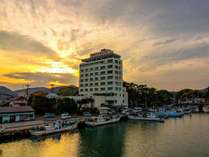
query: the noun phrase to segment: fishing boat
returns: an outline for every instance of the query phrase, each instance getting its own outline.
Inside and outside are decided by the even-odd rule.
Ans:
[[[158,117],[162,117],[173,118],[179,118],[183,116],[184,114],[185,113],[181,110],[166,110],[162,111],[155,112],[155,113]]]
[[[93,127],[103,125],[114,123],[119,122],[121,117],[120,115],[110,115],[112,116],[108,115],[98,115],[100,116],[91,117],[87,119],[86,118],[85,124],[88,126]]]
[[[192,112],[192,111],[190,107],[187,107],[183,109],[184,114],[191,114]]]
[[[151,113],[147,112],[149,113],[144,113],[132,114],[128,116],[129,119],[134,120],[146,121],[155,122],[164,122],[164,118],[161,118],[155,115],[154,113],[150,112]]]
[[[74,121],[65,121],[57,120],[57,121],[51,124],[47,124],[43,127],[34,128],[30,130],[30,134],[33,136],[40,136],[56,133],[71,131],[76,129],[78,125],[78,122]]]

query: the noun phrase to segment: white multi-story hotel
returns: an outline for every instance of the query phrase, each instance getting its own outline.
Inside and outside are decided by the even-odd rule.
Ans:
[[[128,105],[128,96],[126,90],[123,86],[123,67],[121,57],[113,52],[112,50],[107,49],[103,49],[99,52],[91,54],[89,58],[83,59],[81,64],[80,65],[80,77],[79,84],[80,86],[79,91],[79,95],[83,96],[87,96],[100,97],[100,99],[104,100],[105,105],[119,106],[123,106]],[[102,104],[97,104],[98,107]]]

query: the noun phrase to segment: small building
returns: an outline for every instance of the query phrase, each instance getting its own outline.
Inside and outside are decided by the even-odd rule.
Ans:
[[[27,106],[27,99],[25,97],[21,96],[19,97],[18,97],[11,101],[9,104],[10,107],[16,107],[23,106]]]
[[[29,106],[20,106],[18,107],[0,107],[0,124],[5,123],[19,122],[26,121],[34,120],[35,118],[35,113],[33,108]]]

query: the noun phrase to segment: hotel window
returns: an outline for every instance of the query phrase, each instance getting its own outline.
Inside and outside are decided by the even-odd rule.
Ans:
[[[82,74],[79,76],[83,77],[85,75]]]
[[[102,78],[101,76],[101,80],[105,80],[105,79],[104,75]]]
[[[120,86],[121,84],[121,82],[117,82],[117,85]]]
[[[93,69],[94,68],[90,68],[91,72]]]
[[[80,84],[80,87],[83,87],[83,84]]]
[[[106,67],[111,68],[113,67],[113,65],[109,65]]]
[[[96,91],[98,91],[98,88],[93,89]]]
[[[88,84],[85,84],[85,86],[88,86]]]
[[[105,66],[101,66],[100,69],[105,69]]]
[[[84,72],[84,70],[82,69],[79,71]]]
[[[86,83],[88,80],[89,79],[85,79]]]
[[[90,83],[90,86],[93,86],[93,83]]]
[[[113,90],[113,87],[108,87],[109,92],[111,90]]]
[[[98,77],[95,77],[95,80],[98,80]]]
[[[115,90],[118,91],[118,87],[115,87]]]
[[[86,77],[88,77],[88,74],[85,74]]]
[[[90,76],[94,75],[92,74],[94,73],[90,73]]]
[[[99,84],[104,85],[105,85],[105,82],[102,82]]]
[[[95,75],[98,75],[98,72],[95,72]]]
[[[83,92],[83,89],[80,89],[81,92]]]
[[[113,76],[108,76],[108,79],[113,79]]]
[[[93,81],[93,78],[90,78],[90,81]]]
[[[105,71],[101,71],[100,73],[101,75],[105,74]]]
[[[101,91],[105,91],[105,88],[101,88]]]
[[[120,72],[116,71],[114,72],[117,74]]]
[[[115,63],[118,63],[118,60],[115,60]]]
[[[108,74],[112,74],[113,72],[113,70],[109,70],[108,73]]]
[[[90,88],[90,91],[93,91],[93,88]]]
[[[110,81],[109,80],[108,85],[112,85],[113,83],[114,82]]]
[[[84,70],[87,72],[88,72],[88,69]]]
[[[118,69],[120,67],[116,65],[115,64],[115,68]]]
[[[97,83],[96,81],[95,86],[98,86],[98,82]]]
[[[80,79],[80,82],[83,82],[83,79]]]
[[[96,67],[95,66],[95,70],[98,70],[100,68]]]
[[[106,62],[111,63],[114,61],[111,59],[110,59]]]
[[[88,90],[89,89],[85,89],[86,93]]]

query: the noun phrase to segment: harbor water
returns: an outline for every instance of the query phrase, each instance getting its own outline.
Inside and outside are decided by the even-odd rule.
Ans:
[[[122,157],[194,157],[209,157],[209,114],[193,114],[192,116],[188,115],[184,116],[183,118],[171,119],[166,120],[165,123],[156,123],[133,121],[127,121],[94,128],[85,128],[73,133],[58,134],[46,137],[36,138],[30,138],[13,141],[8,141],[0,144],[0,157]]]

